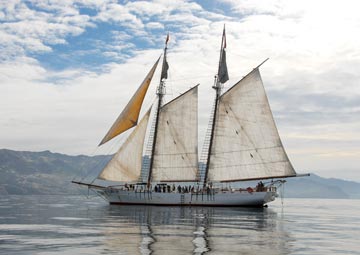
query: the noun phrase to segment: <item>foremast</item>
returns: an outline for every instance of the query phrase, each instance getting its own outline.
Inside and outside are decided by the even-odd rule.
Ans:
[[[209,146],[207,155],[207,159],[203,182],[204,188],[207,184],[207,181],[210,163],[213,143],[214,137],[214,133],[215,129],[216,119],[218,108],[219,99],[221,94],[222,84],[226,82],[229,79],[227,70],[226,61],[226,40],[225,25],[224,25],[222,38],[218,68],[217,75],[215,75],[214,80],[214,85],[211,87],[215,90],[215,94],[214,111],[212,115],[212,124],[211,129]]]
[[[156,148],[156,144],[158,129],[159,120],[159,116],[162,104],[163,98],[165,94],[166,90],[165,89],[165,81],[167,78],[168,65],[166,57],[167,55],[167,46],[169,39],[169,34],[168,34],[165,41],[164,54],[162,65],[161,75],[159,84],[157,88],[157,92],[156,93],[158,98],[158,102],[156,110],[155,119],[155,123],[153,139],[151,153],[150,165],[148,175],[147,183],[147,187],[150,188],[151,182],[152,172],[154,161],[154,153]]]

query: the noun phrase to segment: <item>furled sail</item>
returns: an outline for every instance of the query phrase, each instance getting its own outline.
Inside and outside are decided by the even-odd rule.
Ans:
[[[162,107],[160,111],[159,118],[156,145],[153,157],[152,177],[152,181],[193,181],[197,179],[198,175],[198,159],[197,148],[198,136],[197,119],[198,115],[197,111],[198,107],[198,88],[196,86],[173,100]]]
[[[99,175],[98,178],[104,180],[125,182],[138,181],[141,174],[142,160],[142,156],[144,140],[148,122],[150,113],[150,109],[141,120],[139,124],[129,136],[122,146],[105,167]]]
[[[103,144],[125,131],[137,125],[139,115],[143,101],[157,66],[160,58],[159,58],[149,72],[140,86],[131,99],[127,105],[116,120],[108,132],[100,143],[99,146]]]
[[[219,104],[215,124],[214,137],[208,175],[208,181],[230,181],[258,179],[272,177],[283,177],[296,175],[295,171],[288,158],[281,142],[270,108],[258,68],[256,68],[221,96],[219,100]]]

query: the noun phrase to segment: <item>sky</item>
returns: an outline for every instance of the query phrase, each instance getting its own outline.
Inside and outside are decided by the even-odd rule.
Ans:
[[[150,1],[78,0],[0,0],[0,148],[30,151],[49,151],[74,155],[82,154],[89,155],[114,153],[124,139],[125,135],[102,147],[96,147],[162,52],[166,35],[171,34],[168,49],[169,74],[166,101],[199,83],[199,125],[200,147],[205,134],[215,92],[211,88],[217,69],[222,31],[225,23],[227,38],[227,62],[230,79],[225,85],[226,90],[265,59],[270,58],[260,69],[264,84],[283,144],[297,172],[302,173],[312,172],[324,176],[360,181],[360,27],[359,2],[355,0],[230,0],[198,1],[164,0]],[[147,109],[155,99],[155,91],[160,75],[158,70],[143,105]]]

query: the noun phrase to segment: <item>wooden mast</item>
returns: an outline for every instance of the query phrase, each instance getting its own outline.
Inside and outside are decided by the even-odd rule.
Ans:
[[[225,24],[224,26],[223,33],[220,51],[220,55],[218,69],[217,74],[214,79],[214,84],[212,88],[215,89],[216,93],[215,100],[215,104],[212,122],[209,147],[208,151],[206,167],[204,177],[204,181],[203,186],[205,187],[207,183],[207,180],[210,163],[213,142],[216,120],[218,104],[220,95],[221,95],[221,83],[219,79],[220,70],[222,62],[223,52],[225,46],[226,48],[225,35]]]
[[[162,104],[162,100],[165,93],[165,79],[167,79],[167,70],[168,66],[166,58],[167,49],[167,45],[169,38],[169,34],[168,34],[165,42],[164,55],[163,59],[162,66],[160,81],[159,85],[157,89],[158,103],[156,113],[155,121],[154,136],[152,145],[151,156],[149,171],[148,173],[147,188],[149,188],[151,183],[152,170],[153,166],[154,158],[154,154],[156,146],[157,134],[160,110]]]

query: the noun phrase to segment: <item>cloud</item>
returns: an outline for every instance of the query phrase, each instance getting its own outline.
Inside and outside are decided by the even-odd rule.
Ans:
[[[150,22],[146,24],[146,28],[149,29],[164,29],[164,25],[158,22]]]
[[[127,8],[132,12],[140,16],[145,16],[150,17],[162,14],[163,13],[167,12],[172,8],[167,5],[162,3],[158,1],[153,2],[145,1],[137,1],[133,2],[129,2],[126,4],[126,8]]]
[[[7,2],[2,11],[2,16],[0,26],[0,31],[1,37],[0,42],[1,46],[4,50],[2,56],[2,60],[7,60],[12,59],[15,51],[18,55],[27,55],[34,52],[39,53],[52,51],[51,45],[58,44],[67,44],[66,36],[76,36],[84,32],[86,27],[93,26],[88,15],[81,15],[77,9],[73,7],[71,2],[61,4],[51,3],[43,1],[30,1],[26,3],[16,0]]]
[[[19,55],[15,60],[11,61],[4,61],[0,66],[0,80],[2,84],[9,82],[14,82],[14,88],[17,82],[26,81],[37,80],[41,80],[44,75],[46,74],[46,70],[42,67],[39,64],[35,59],[26,57]]]
[[[92,19],[96,21],[107,22],[115,22],[120,23],[124,26],[134,29],[142,29],[144,26],[141,20],[135,15],[130,13],[128,9],[124,6],[119,4],[118,4],[113,3],[102,6],[98,14]]]

